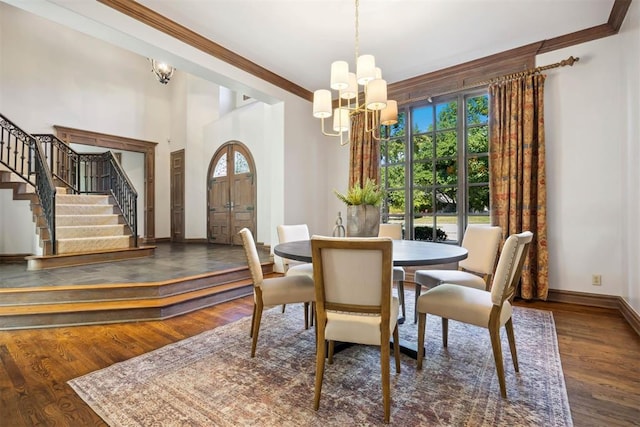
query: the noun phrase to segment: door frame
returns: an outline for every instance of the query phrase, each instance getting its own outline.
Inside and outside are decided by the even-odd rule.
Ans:
[[[218,147],[212,156],[207,170],[206,181],[207,196],[206,207],[206,212],[207,224],[206,235],[208,243],[216,243],[211,240],[210,233],[211,224],[209,208],[210,206],[210,200],[209,181],[216,165],[215,161],[219,154],[224,151],[226,152],[230,146],[236,145],[242,148],[246,155],[245,157],[254,176],[255,184],[253,187],[253,192],[252,197],[255,202],[254,207],[253,228],[252,233],[257,237],[257,201],[257,178],[256,165],[251,150],[243,143],[237,140],[229,140]],[[234,245],[232,236],[228,244]]]
[[[57,137],[67,144],[74,143],[101,147],[119,150],[143,153],[144,157],[144,174],[145,178],[144,199],[144,235],[142,239],[142,243],[155,243],[155,154],[158,143],[131,138],[78,129],[56,125],[53,125]],[[138,234],[140,234],[140,223],[138,226]]]

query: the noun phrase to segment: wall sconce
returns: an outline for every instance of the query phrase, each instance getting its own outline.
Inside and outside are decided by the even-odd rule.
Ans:
[[[149,59],[152,67],[152,71],[157,78],[159,82],[163,84],[167,84],[170,80],[173,75],[175,68],[163,62],[158,62],[153,59]]]

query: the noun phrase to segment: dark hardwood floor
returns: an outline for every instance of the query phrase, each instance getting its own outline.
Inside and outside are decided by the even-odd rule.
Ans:
[[[250,315],[252,310],[252,297],[247,297],[163,321],[15,331],[0,331],[0,426],[71,426],[104,425],[102,421],[75,393],[66,383],[70,379],[150,351],[165,345]],[[557,329],[559,345],[574,425],[579,426],[631,426],[640,424],[640,339],[617,311],[555,303],[517,303],[529,307],[553,311]]]

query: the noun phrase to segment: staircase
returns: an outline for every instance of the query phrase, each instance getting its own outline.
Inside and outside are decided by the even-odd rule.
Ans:
[[[29,200],[42,250],[42,255],[27,256],[27,270],[34,270],[142,257],[152,255],[154,247],[138,247],[137,228],[137,193],[118,162],[110,151],[98,154],[93,153],[79,154],[53,135],[45,134],[29,135],[0,113],[0,188],[13,189],[13,200]]]
[[[126,233],[125,225],[118,214],[116,208],[109,200],[109,196],[103,195],[75,195],[62,193],[63,189],[58,189],[56,200],[56,233],[58,245],[58,255],[96,251],[127,249],[131,246],[130,232]]]

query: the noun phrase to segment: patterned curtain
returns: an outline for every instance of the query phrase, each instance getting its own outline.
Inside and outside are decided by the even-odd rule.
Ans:
[[[494,84],[489,87],[491,119],[490,133],[490,185],[492,222],[502,227],[504,240],[511,234],[527,230],[535,234],[523,269],[520,293],[522,298],[546,300],[548,292],[548,266],[546,202],[545,153],[543,103],[545,75],[533,75]]]
[[[349,189],[358,181],[362,186],[369,177],[378,185],[380,182],[380,147],[379,142],[372,137],[371,133],[365,131],[365,118],[364,113],[359,113],[351,116],[350,158],[349,177]]]

